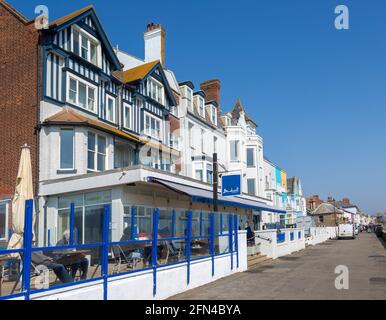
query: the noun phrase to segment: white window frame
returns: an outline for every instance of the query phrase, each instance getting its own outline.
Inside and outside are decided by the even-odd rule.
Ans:
[[[185,97],[187,100],[187,105],[188,109],[192,110],[193,108],[193,91],[190,87],[186,86],[185,91]]]
[[[193,168],[194,172],[193,173],[194,179],[198,180],[203,182],[205,178],[206,171],[204,167],[204,162],[194,162]],[[202,174],[202,175],[201,179],[198,179],[196,172],[197,170],[201,170]]]
[[[256,179],[254,178],[248,178],[247,181],[247,194],[252,196],[256,196],[256,190],[257,192],[256,185]],[[250,193],[249,190],[249,182],[252,181],[253,179],[253,185],[254,185],[253,189],[254,193]]]
[[[98,141],[100,137],[101,137],[105,138],[106,142],[105,153],[104,152],[105,160],[105,166],[104,171],[108,170],[108,163],[109,165],[108,158],[108,151],[109,139],[107,136],[103,135],[91,130],[88,130],[87,133],[87,171],[92,172],[104,172],[100,170],[98,170],[98,154],[104,154],[99,151],[98,145]],[[91,133],[95,135],[95,143],[94,145],[95,149],[91,151],[88,147],[88,137],[89,133]],[[94,168],[92,168],[92,169],[88,167],[88,157],[89,151],[95,152],[94,153]]]
[[[9,226],[8,222],[9,216],[9,208],[10,200],[0,200],[0,205],[4,205],[5,203],[5,237],[0,237],[0,240],[3,241],[7,241],[9,236],[8,231]]]
[[[60,128],[59,137],[59,167],[60,171],[71,171],[75,170],[75,128],[69,127],[68,128],[64,127],[62,128]],[[72,142],[73,151],[72,168],[62,168],[61,165],[61,142],[61,133],[63,130],[66,131],[72,130],[73,134],[73,144]]]
[[[79,46],[78,50],[79,54],[79,57],[99,67],[101,67],[101,44],[99,40],[89,33],[81,28],[74,25],[72,26],[71,35],[71,52],[75,52],[73,47],[74,43],[74,30],[76,30],[79,34],[78,44]],[[82,57],[82,36],[86,38],[87,38],[87,58]],[[91,43],[95,44],[96,50],[96,63],[92,62],[91,59]]]
[[[165,93],[164,86],[162,83],[151,77],[149,77],[148,80],[148,96],[152,99],[156,101],[162,105],[164,105],[164,99]],[[158,90],[155,91],[155,97],[153,97],[153,89],[154,85]]]
[[[193,148],[194,148],[194,137],[193,133],[194,129],[194,124],[190,122],[188,122],[188,130],[189,140],[188,142],[190,147]]]
[[[110,122],[115,123],[116,121],[116,98],[109,94],[106,94],[106,120]],[[109,104],[109,100],[111,100],[113,101],[112,114],[112,120],[110,119],[109,108],[108,109]]]
[[[73,74],[68,72],[67,75],[67,80],[66,101],[84,110],[86,110],[95,114],[97,114],[98,97],[98,93],[97,86],[94,85],[89,82],[88,82]],[[85,108],[79,104],[79,83],[81,83],[86,86],[86,108]],[[74,102],[70,101],[70,93],[69,95],[70,87],[70,79],[76,81],[76,101]],[[94,110],[90,110],[88,107],[89,95],[89,87],[94,90]]]
[[[205,142],[206,135],[206,131],[203,129],[201,129],[201,152],[204,154],[206,154],[206,140]]]
[[[211,120],[213,124],[217,126],[218,121],[217,117],[218,119],[217,114],[217,108],[213,105],[211,105]]]
[[[240,140],[230,140],[229,143],[229,148],[230,146],[229,152],[229,156],[230,162],[240,162]],[[232,155],[231,144],[232,142],[236,143],[237,141],[236,155],[235,159],[232,159]]]
[[[124,123],[124,128],[131,130],[133,130],[133,106],[127,103],[123,103],[124,109],[124,118],[123,125]],[[129,126],[127,126],[126,117],[126,110],[129,109]]]
[[[154,116],[149,113],[145,112],[144,115],[144,131],[145,135],[149,136],[157,140],[162,140],[163,133],[162,126],[162,120]],[[157,138],[157,136],[153,134],[153,130],[156,131],[156,130],[151,128],[151,119],[155,119],[154,120],[156,124],[157,121],[159,124],[159,135]],[[149,118],[150,120],[150,132],[149,132],[147,127],[146,126],[147,118]]]
[[[200,96],[198,96],[198,103],[199,113],[204,119],[205,117],[205,100]]]
[[[246,149],[246,162],[247,168],[255,168],[257,165],[256,148],[252,146],[247,146]],[[253,150],[253,164],[251,165],[248,164],[248,150],[251,149]]]

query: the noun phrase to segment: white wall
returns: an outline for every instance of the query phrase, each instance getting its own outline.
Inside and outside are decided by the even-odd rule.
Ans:
[[[237,258],[235,252],[233,255],[233,270],[231,270],[231,258],[229,254],[221,256],[215,257],[215,274],[212,278],[212,267],[211,258],[191,262],[190,271],[190,285],[187,284],[187,270],[186,263],[172,266],[167,266],[157,269],[157,294],[153,297],[153,271],[147,271],[139,272],[126,275],[109,278],[108,283],[108,300],[141,300],[164,299],[177,294],[206,284],[238,272],[247,271],[246,231],[239,231],[239,268],[237,268]],[[103,299],[103,285],[102,281],[88,283],[77,285],[51,291],[31,295],[31,299],[38,300],[99,300]]]

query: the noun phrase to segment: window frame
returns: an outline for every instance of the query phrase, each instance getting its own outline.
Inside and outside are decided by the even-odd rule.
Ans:
[[[165,89],[163,84],[152,77],[149,77],[147,86],[148,96],[155,101],[162,105],[164,105],[165,97]],[[154,88],[155,86],[158,90],[155,91],[155,97],[153,96]]]
[[[200,162],[194,162],[194,167],[193,165],[194,173],[194,178],[198,181],[204,182],[204,171],[205,173],[204,166],[204,162],[198,161]],[[201,179],[198,179],[196,173],[198,172],[196,171],[201,171]],[[199,167],[197,170],[197,166],[198,168],[200,165],[201,169]]]
[[[103,172],[107,170],[108,170],[108,137],[104,135],[102,135],[93,131],[88,130],[87,133],[87,172]],[[100,137],[105,138],[106,142],[105,148],[105,152],[104,154],[99,151],[99,139]],[[98,170],[98,155],[104,155],[104,170]],[[95,137],[94,146],[94,150],[89,149],[89,145],[88,141],[90,133],[91,135],[92,133]],[[94,154],[94,168],[89,168],[89,164],[88,162],[89,156],[89,152],[93,152]]]
[[[190,87],[186,86],[185,91],[185,97],[187,101],[187,106],[189,110],[192,110],[193,108],[193,91]]]
[[[71,171],[75,170],[75,129],[71,127],[62,127],[61,129],[60,127],[59,138],[59,167],[60,171]],[[63,169],[61,160],[62,144],[62,134],[61,136],[62,131],[72,131],[72,167],[70,168],[64,168]]]
[[[92,35],[83,29],[77,26],[73,25],[71,28],[71,52],[72,52],[88,62],[99,67],[101,66],[101,59],[100,50],[101,42],[96,38]],[[74,44],[74,31],[78,33],[78,39],[77,43],[78,45],[77,51],[75,51]],[[92,43],[95,47],[95,57],[96,61],[94,62],[92,61],[91,56],[91,45]],[[86,48],[87,52],[87,58],[83,57],[82,52],[82,48]],[[84,37],[87,41],[87,48],[83,46],[83,39]]]
[[[230,151],[229,149],[230,153],[229,156],[230,162],[240,162],[240,149],[239,151],[240,140],[231,140],[229,141]],[[232,159],[232,150],[231,145],[232,147],[232,142],[235,143],[235,157],[236,158]]]
[[[248,178],[247,181],[247,194],[251,196],[256,196],[256,179],[254,178]],[[254,193],[251,193],[250,190],[249,186],[250,186],[249,184],[252,180],[253,182],[253,189]]]
[[[130,130],[133,130],[133,106],[130,104],[124,102],[123,105],[124,116],[123,123],[123,127]],[[129,126],[127,126],[126,117],[126,111],[129,110]]]
[[[84,80],[72,73],[68,72],[67,73],[67,77],[66,81],[67,85],[66,96],[66,102],[69,103],[94,114],[97,114],[98,96],[97,86],[94,85]],[[79,103],[79,83],[80,83],[86,86],[86,107],[81,106]],[[75,81],[76,83],[76,93],[75,95],[76,101],[74,102],[70,100],[70,93],[71,89],[70,84],[71,80]],[[94,109],[92,110],[88,108],[89,96],[89,88],[93,89],[94,91]]]
[[[8,200],[0,200],[0,206],[5,205],[5,222],[4,226],[5,230],[4,236],[3,238],[0,234],[0,241],[7,241],[9,237],[9,231],[8,233],[9,223],[8,224],[9,216],[9,205],[11,200],[6,199]]]
[[[252,146],[247,146],[246,149],[246,162],[247,168],[254,168],[257,166],[256,162],[257,164],[256,157],[256,148]],[[251,150],[252,150],[253,162],[253,164],[248,164],[248,151]]]
[[[163,132],[162,129],[162,120],[159,118],[158,118],[147,112],[145,112],[144,115],[144,133],[145,135],[157,140],[161,141]],[[154,124],[159,123],[159,135],[158,137],[154,135],[153,134],[152,124],[152,120],[154,120]],[[148,131],[147,124],[147,118],[151,119],[150,120],[149,125],[150,132]],[[156,132],[157,131],[156,126],[155,127],[154,131]]]
[[[211,108],[211,120],[213,124],[217,126],[218,121],[217,110],[216,106],[212,105],[211,104],[210,110]]]
[[[106,108],[105,119],[110,122],[112,123],[116,123],[116,98],[111,95],[106,93]],[[109,117],[109,102],[112,101],[113,101],[112,112],[112,121]]]

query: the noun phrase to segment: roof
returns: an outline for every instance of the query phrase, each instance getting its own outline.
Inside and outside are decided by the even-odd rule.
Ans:
[[[336,214],[342,214],[343,212],[343,211],[333,206],[332,204],[328,203],[321,203],[312,213],[312,215],[319,215]]]
[[[249,116],[245,110],[245,109],[242,103],[241,102],[240,98],[238,98],[232,111],[231,110],[232,120],[232,125],[237,125],[240,117],[241,112],[243,112],[245,117],[245,119],[247,122],[251,122],[253,124],[257,127],[257,125]]]
[[[119,72],[119,76],[122,82],[126,83],[130,83],[135,82],[144,78],[156,65],[160,63],[160,62],[161,61],[157,60],[152,62],[146,63],[141,65],[127,70],[122,72]]]
[[[43,123],[46,124],[66,124],[79,125],[83,125],[95,128],[100,130],[106,132],[131,140],[135,142],[140,142],[139,138],[134,135],[126,133],[116,128],[101,121],[92,119],[74,111],[71,109],[64,109],[56,114],[46,119]]]
[[[83,8],[66,15],[53,21],[48,25],[52,26],[59,26],[62,24],[67,22],[81,14],[89,10],[94,8],[93,5],[89,5]]]

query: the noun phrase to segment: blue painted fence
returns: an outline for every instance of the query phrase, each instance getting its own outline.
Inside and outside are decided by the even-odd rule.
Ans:
[[[24,240],[23,248],[16,250],[0,250],[0,256],[15,253],[20,254],[20,262],[23,266],[20,273],[21,277],[21,288],[19,292],[4,296],[0,296],[0,300],[22,297],[26,300],[30,299],[31,294],[52,290],[64,287],[69,287],[84,283],[93,282],[103,280],[103,296],[104,300],[108,300],[108,279],[113,277],[149,270],[153,270],[153,295],[157,294],[157,270],[161,267],[168,265],[186,264],[187,272],[187,284],[190,284],[190,271],[191,261],[211,258],[212,266],[211,272],[213,277],[215,274],[215,257],[218,256],[229,254],[231,258],[230,269],[234,269],[233,260],[236,255],[237,266],[239,268],[238,234],[238,216],[229,214],[228,217],[228,226],[227,234],[223,234],[222,224],[224,219],[223,214],[219,215],[220,223],[220,227],[217,234],[215,231],[215,213],[209,214],[209,221],[210,225],[207,234],[203,232],[203,215],[200,211],[199,220],[200,236],[192,236],[192,213],[190,210],[187,215],[185,237],[175,237],[175,232],[176,218],[175,211],[173,208],[171,219],[172,229],[170,238],[165,238],[159,239],[159,211],[156,207],[153,212],[152,240],[138,240],[137,235],[137,227],[135,223],[135,209],[132,210],[131,238],[129,241],[109,242],[111,209],[111,205],[104,205],[102,240],[100,243],[78,244],[78,234],[76,228],[74,228],[74,217],[75,211],[73,203],[70,207],[70,236],[69,245],[65,246],[51,246],[51,233],[48,229],[48,247],[32,247],[32,230],[33,200],[27,200],[25,208],[25,217]],[[67,284],[61,284],[53,286],[47,289],[31,289],[30,285],[31,281],[31,256],[33,252],[41,251],[45,252],[52,251],[68,250],[71,249],[97,249],[101,251],[100,260],[101,271],[100,275],[86,280],[78,281]],[[108,266],[109,256],[109,247],[116,245],[130,245],[143,244],[146,243],[151,243],[151,264],[149,267],[136,270],[122,272],[114,274],[109,274]],[[160,240],[165,241],[185,241],[185,259],[174,263],[164,264],[160,264],[157,258],[158,245]],[[208,255],[192,259],[191,256],[191,242],[197,240],[208,240]],[[228,238],[229,252],[223,253],[220,252],[216,253],[216,238]]]
[[[277,243],[281,243],[285,242],[285,233],[277,233]]]

